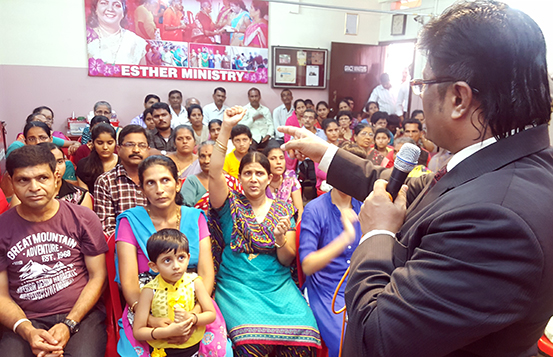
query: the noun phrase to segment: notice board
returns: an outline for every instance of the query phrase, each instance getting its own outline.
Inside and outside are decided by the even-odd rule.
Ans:
[[[328,49],[320,49],[293,47],[272,46],[272,88],[298,88],[325,89],[327,84],[327,73]]]

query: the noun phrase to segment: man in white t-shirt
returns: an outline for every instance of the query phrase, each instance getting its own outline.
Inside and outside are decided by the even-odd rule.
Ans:
[[[212,96],[214,101],[213,103],[208,104],[203,107],[203,124],[208,125],[211,120],[216,119],[222,120],[224,111],[229,107],[224,104],[226,97],[226,90],[222,87],[217,87],[214,91]]]

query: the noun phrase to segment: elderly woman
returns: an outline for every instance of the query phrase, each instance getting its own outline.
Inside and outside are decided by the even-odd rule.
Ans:
[[[226,146],[231,130],[244,116],[245,110],[240,107],[226,109],[221,131],[213,152],[209,174],[209,184],[211,211],[214,223],[219,225],[220,230],[214,229],[215,256],[218,263],[216,300],[225,318],[234,347],[236,356],[313,356],[320,345],[320,335],[312,312],[292,279],[289,265],[294,261],[296,251],[294,226],[290,218],[295,213],[291,203],[277,199],[269,199],[265,192],[272,178],[270,163],[264,155],[258,152],[250,152],[242,158],[239,169],[239,178],[245,194],[228,189],[223,174]]]
[[[189,267],[203,279],[207,290],[210,295],[214,284],[214,274],[209,233],[205,216],[201,210],[182,206],[182,198],[179,192],[180,186],[176,166],[173,161],[164,156],[150,156],[140,164],[138,173],[141,188],[148,201],[146,208],[139,206],[123,212],[117,219],[116,235],[118,280],[120,281],[124,298],[127,304],[124,311],[118,351],[121,356],[148,356],[148,344],[134,340],[132,329],[132,318],[140,293],[141,284],[151,278],[146,247],[147,240],[154,233],[165,228],[175,228],[185,234],[189,241],[190,256]],[[211,343],[211,350],[213,354],[218,350],[225,351],[226,342],[221,333],[214,338],[209,338],[204,340]],[[153,327],[166,325],[172,322],[166,319],[149,316],[148,324]],[[189,316],[190,328],[183,336],[172,343],[184,343],[189,337],[193,328],[194,315]],[[225,329],[220,318],[215,330]],[[200,306],[196,306],[192,312],[201,312]],[[208,327],[206,331],[213,336],[213,329]]]
[[[146,50],[146,41],[132,32],[124,28],[127,22],[127,6],[125,0],[92,0],[91,10],[87,20],[88,27],[87,31],[88,55],[89,59],[101,60],[106,64],[146,64],[145,58]]]

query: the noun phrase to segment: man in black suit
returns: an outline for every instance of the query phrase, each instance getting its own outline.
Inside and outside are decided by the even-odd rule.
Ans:
[[[351,260],[351,270],[345,293],[349,321],[347,327],[343,356],[531,356],[537,355],[536,343],[553,311],[553,220],[548,216],[553,210],[553,151],[550,147],[547,125],[551,114],[544,38],[537,24],[526,15],[501,3],[485,1],[456,4],[425,26],[418,45],[427,53],[428,63],[423,72],[424,80],[414,81],[420,91],[427,123],[428,139],[454,154],[447,166],[447,171],[408,180],[393,204],[385,191],[386,182],[378,179],[389,177],[390,171],[376,167],[328,144],[297,128],[279,129],[299,139],[285,144],[287,149],[321,162],[319,168],[328,170],[327,181],[336,188],[358,199],[366,199],[360,214],[361,227],[365,235]]]

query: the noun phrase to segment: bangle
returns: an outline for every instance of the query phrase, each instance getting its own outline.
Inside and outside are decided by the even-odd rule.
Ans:
[[[277,248],[278,249],[283,247],[287,242],[287,238],[285,238],[284,243],[281,245],[279,245],[276,241],[275,239],[275,245]]]
[[[19,320],[13,325],[13,331],[16,335],[17,334],[16,330],[18,326],[24,322],[28,322],[32,323],[31,322],[30,320],[26,318],[23,318]]]
[[[195,314],[197,313],[192,313],[194,312],[190,313],[196,317],[196,322],[195,320],[194,324],[195,326],[198,322],[198,320],[199,320],[197,315]]]
[[[158,327],[154,327],[151,331],[151,336],[152,340],[156,340],[156,338],[154,336],[154,332],[157,328]]]
[[[392,232],[387,230],[372,230],[364,235],[361,239],[359,243],[360,246],[364,241],[365,241],[374,236],[379,235],[388,235],[392,237],[392,238],[396,238],[395,233]]]
[[[223,150],[226,154],[227,148],[227,146],[220,142],[219,139],[216,139],[216,146]]]
[[[138,303],[138,301],[135,301],[130,308],[131,312],[134,313],[135,313],[135,308]]]

